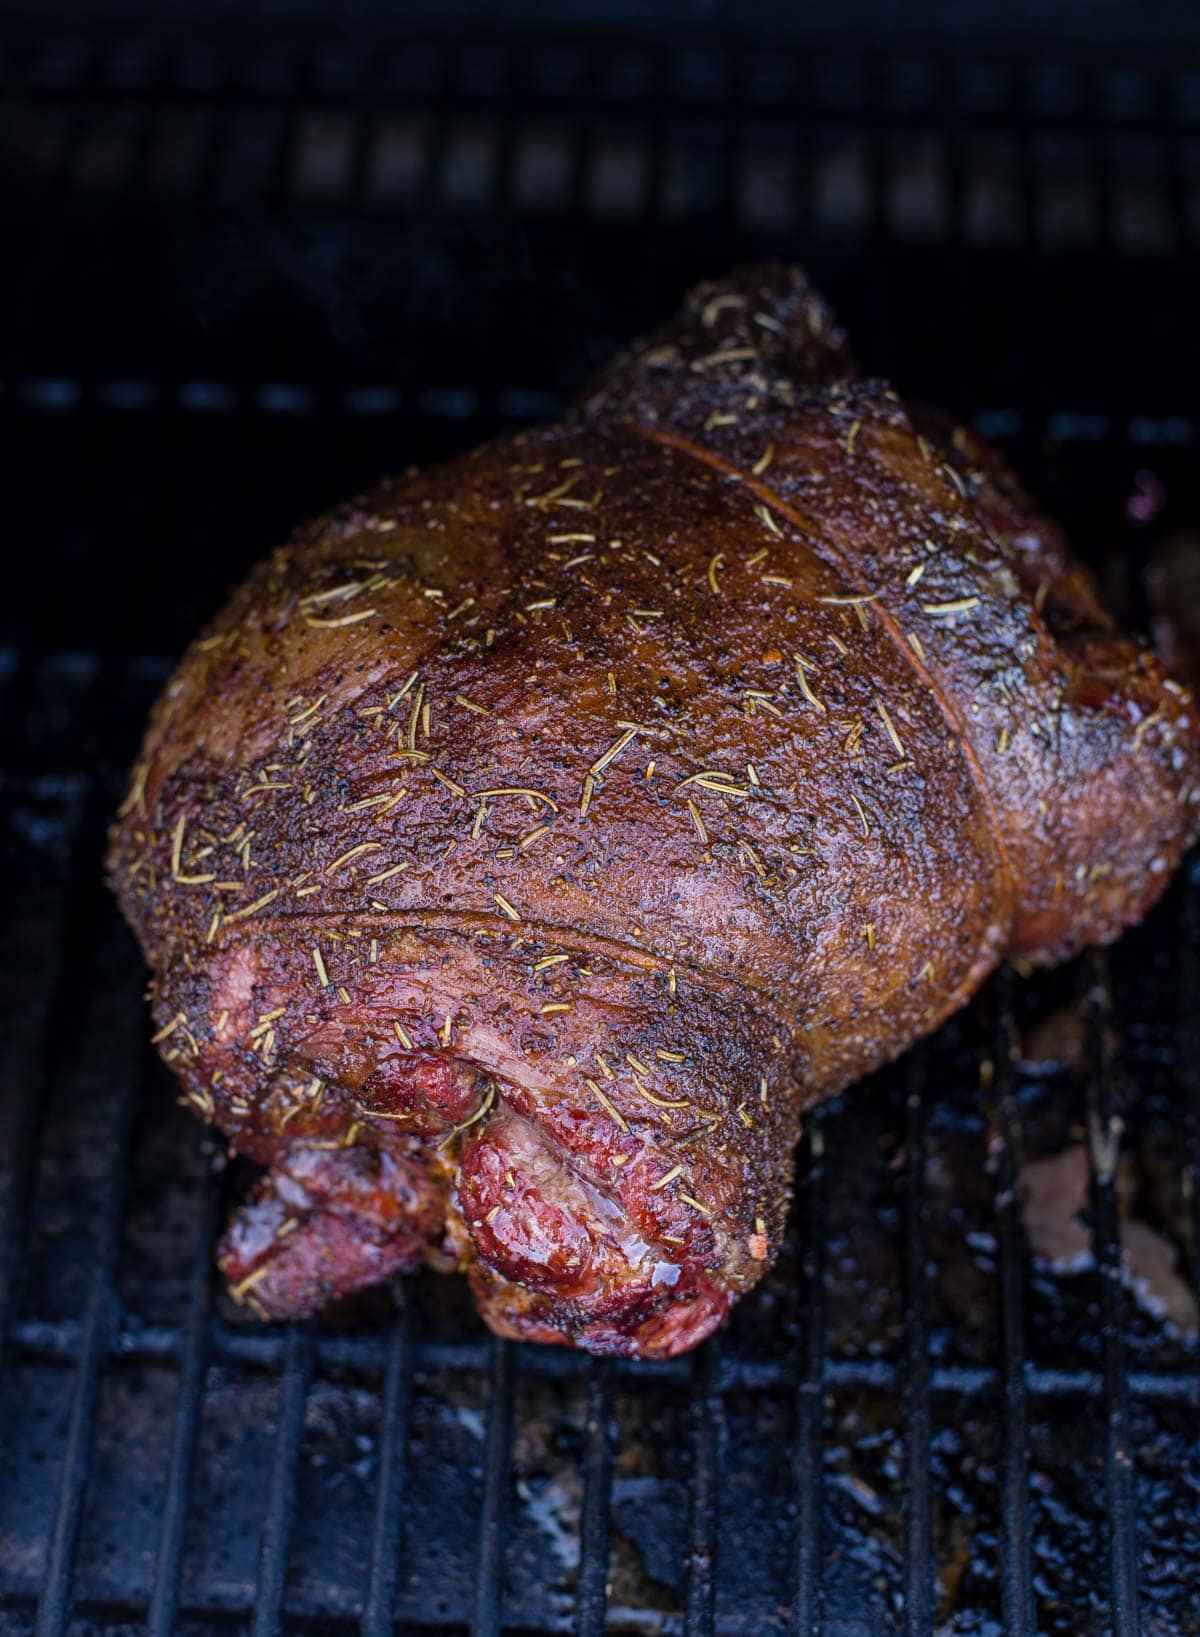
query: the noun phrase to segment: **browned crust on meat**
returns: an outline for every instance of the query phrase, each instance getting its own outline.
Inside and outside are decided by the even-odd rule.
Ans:
[[[780,1241],[801,1111],[898,1053],[964,1001],[1005,951],[1046,960],[1112,937],[1154,898],[1196,826],[1196,717],[1147,652],[1113,634],[1087,579],[990,450],[927,419],[915,425],[888,387],[856,379],[830,313],[794,270],[768,267],[699,290],[673,324],[614,363],[569,420],[390,482],[310,526],[256,569],[189,652],[158,704],[110,852],[111,879],[152,967],[159,1042],[195,1106],[274,1176],[223,1252],[234,1285],[266,1311],[296,1311],[425,1256],[469,1264],[489,1323],[508,1332],[651,1356],[693,1344],[758,1276]]]

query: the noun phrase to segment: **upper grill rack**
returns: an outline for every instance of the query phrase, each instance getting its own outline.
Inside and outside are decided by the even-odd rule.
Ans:
[[[25,36],[10,24],[2,84],[21,114],[30,152],[62,186],[108,194],[128,189],[186,195],[215,186],[257,196],[264,187],[290,199],[390,209],[417,202],[651,218],[722,209],[750,224],[788,228],[815,203],[801,184],[814,132],[842,129],[862,135],[862,156],[829,177],[840,198],[823,198],[845,230],[858,224],[934,238],[948,205],[967,205],[961,226],[977,243],[1024,243],[1047,224],[1051,241],[1174,250],[1195,233],[1195,210],[1179,210],[1179,187],[1194,189],[1196,155],[1174,176],[1163,147],[1200,134],[1200,49],[1174,47],[1168,56],[1109,49],[1028,51],[985,46],[966,52],[918,41],[897,52],[805,40],[760,46],[725,37],[677,41],[509,30],[490,39],[398,30],[362,31],[354,44],[294,23],[285,31],[162,26],[96,36],[66,30],[49,38],[40,19]],[[906,201],[888,187],[922,140],[955,150],[944,176],[908,177]],[[1030,203],[961,196],[990,154],[1009,173],[1004,186]],[[1078,189],[1074,209],[1047,221],[1038,199],[1064,197]],[[940,155],[926,146],[926,167],[942,171]],[[1040,159],[1057,158],[1055,174],[1038,175]],[[239,164],[225,167],[232,133]],[[859,182],[860,164],[882,188]]]
[[[333,37],[319,26],[58,28],[9,21],[0,40],[0,175],[18,256],[0,262],[0,418],[16,469],[42,473],[68,457],[81,479],[63,501],[57,568],[78,591],[69,610],[56,595],[0,622],[9,640],[121,651],[177,650],[245,561],[296,521],[405,461],[439,458],[514,423],[550,416],[619,344],[669,311],[686,285],[739,259],[800,255],[837,300],[870,368],[978,419],[1032,473],[1044,469],[1044,446],[1135,445],[1179,494],[1199,435],[1191,352],[1180,336],[1195,288],[1200,227],[1200,53],[951,51],[919,42],[889,55],[849,46],[521,32],[488,40],[392,29]],[[179,555],[143,552],[144,596],[163,622],[155,633],[114,589],[106,565],[150,531],[179,544]],[[260,480],[232,511],[206,477],[232,415]],[[1069,473],[1049,501],[1077,514],[1083,543],[1112,517]],[[41,494],[30,487],[18,524],[43,536]],[[1154,360],[1155,401],[1144,398],[1147,360]]]
[[[611,342],[661,314],[698,269],[754,253],[802,254],[849,292],[862,355],[959,402],[1037,471],[1049,448],[1053,499],[1078,527],[1119,516],[1120,487],[1142,463],[1164,478],[1180,516],[1195,515],[1193,376],[1178,347],[1155,369],[1156,402],[1142,400],[1146,339],[1188,313],[1200,203],[1200,70],[1196,61],[912,51],[906,55],[536,38],[471,44],[393,33],[336,57],[319,30],[256,43],[243,31],[71,36],[10,27],[2,75],[28,192],[13,195],[32,253],[10,289],[3,423],[30,484],[15,517],[44,547],[45,581],[21,610],[25,642],[0,668],[9,893],[0,956],[6,1029],[0,1044],[0,1324],[14,1479],[0,1500],[0,1631],[74,1634],[134,1623],[152,1632],[440,1632],[927,1633],[956,1613],[963,1630],[1146,1633],[1186,1630],[1196,1588],[1194,1417],[1200,1394],[1194,1350],[1143,1316],[1120,1272],[1120,1218],[1135,1185],[1173,1226],[1185,1213],[1192,1292],[1200,1263],[1200,897],[1190,881],[1138,935],[1086,970],[1088,1069],[1049,1092],[1011,1058],[1025,1020],[1069,990],[1000,980],[976,1012],[805,1131],[791,1246],[779,1272],[712,1345],[667,1367],[608,1363],[486,1339],[450,1285],[405,1284],[373,1322],[266,1330],[247,1323],[215,1292],[209,1254],[226,1184],[147,1050],[139,965],[97,881],[101,830],[163,666],[127,655],[179,646],[227,576],[302,512],[408,457],[449,452],[511,420],[547,414]],[[272,210],[337,248],[340,216],[372,246],[378,222],[440,223],[424,242],[453,318],[422,347],[420,306],[382,309],[383,369],[337,323],[370,312],[361,284],[260,335],[237,313],[177,327],[155,311],[99,327],[65,315],[61,251],[100,244],[107,224],[157,222],[172,200],[244,212],[243,250],[259,278]],[[1021,1164],[1068,1141],[1090,1153],[1095,1270],[1056,1283],[1030,1266],[1020,1215]],[[1053,297],[1086,273],[1079,329],[1153,288],[1141,340],[1106,333],[1103,370],[1054,341],[1071,317]],[[596,324],[569,358],[529,350],[549,265],[552,318],[596,302]],[[517,316],[515,352],[440,346],[480,293],[490,315]],[[1025,327],[1004,363],[963,315],[1007,298]],[[604,293],[647,229],[654,234],[645,290]],[[139,272],[144,233],[98,271],[104,300]],[[143,592],[131,610],[127,574],[88,580],[103,549],[123,550]],[[928,300],[947,322],[909,336],[896,317]],[[64,463],[85,491],[45,500]],[[62,609],[59,566],[79,588],[80,615]],[[181,541],[182,564],[161,565],[161,540]],[[1114,1141],[1137,1178],[1106,1163]],[[257,512],[247,477],[274,497]],[[1123,1109],[1121,1075],[1142,1095]]]

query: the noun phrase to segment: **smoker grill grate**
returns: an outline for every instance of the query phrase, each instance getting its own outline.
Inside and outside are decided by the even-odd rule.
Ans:
[[[801,256],[843,305],[864,359],[965,412],[1008,446],[1081,538],[1116,542],[1101,569],[1135,613],[1138,540],[1121,509],[1140,467],[1163,483],[1174,520],[1196,519],[1194,363],[1178,340],[1190,317],[1200,205],[1200,60],[913,47],[898,54],[623,36],[465,40],[395,29],[332,43],[323,29],[70,32],[34,19],[4,25],[2,178],[23,253],[0,269],[6,325],[0,418],[16,484],[8,527],[39,559],[5,624],[0,715],[6,857],[0,1055],[0,1394],[12,1475],[0,1499],[0,1633],[230,1632],[713,1633],[1176,1633],[1190,1628],[1199,1582],[1196,1346],[1146,1312],[1119,1259],[1129,1213],[1187,1251],[1192,1301],[1200,1294],[1200,875],[1105,960],[1027,985],[1002,975],[975,1008],[901,1065],[810,1120],[801,1145],[792,1238],[779,1269],[697,1356],[653,1367],[502,1344],[483,1335],[453,1282],[419,1278],[313,1326],[260,1328],[215,1290],[209,1252],[230,1183],[147,1047],[139,965],[97,880],[102,827],[165,663],[136,656],[177,650],[232,575],[299,516],[412,457],[428,459],[554,409],[612,345],[663,314],[694,276],[761,253]],[[1067,1147],[1089,1153],[1094,1264],[1062,1277],[1031,1263],[1019,1191],[1023,1166]],[[1088,1016],[1087,1071],[1047,1076],[1013,1057],[1033,1021],[1083,988]],[[978,311],[1013,314],[1011,331],[967,322]]]

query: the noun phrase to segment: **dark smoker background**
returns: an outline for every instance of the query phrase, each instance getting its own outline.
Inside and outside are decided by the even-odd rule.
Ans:
[[[795,7],[514,3],[507,5],[0,8],[0,423],[5,571],[0,607],[0,1008],[0,1637],[13,1633],[639,1633],[1172,1634],[1192,1630],[1200,1594],[1197,1311],[1200,1133],[1200,886],[1190,878],[1111,957],[1028,983],[1005,978],[928,1047],[813,1120],[802,1147],[793,1240],[778,1269],[714,1344],[670,1366],[620,1366],[490,1341],[458,1282],[423,1276],[302,1328],[262,1328],[214,1289],[208,1249],[227,1195],[238,1188],[149,1050],[140,966],[97,878],[101,838],[153,693],[226,586],[298,521],[383,473],[553,414],[613,349],[666,314],[695,279],[761,256],[801,259],[840,309],[861,360],[913,397],[954,409],[999,441],[1098,569],[1115,606],[1193,668],[1200,648],[1197,288],[1200,236],[1200,12],[1188,6],[908,4],[897,17],[864,0]]]

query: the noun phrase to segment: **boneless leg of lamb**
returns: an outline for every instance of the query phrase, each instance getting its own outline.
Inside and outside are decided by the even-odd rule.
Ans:
[[[151,967],[159,1044],[197,1110],[268,1173],[227,1229],[219,1257],[235,1294],[265,1315],[297,1315],[425,1259],[466,1270],[486,1321],[500,1334],[663,1358],[696,1344],[761,1275],[780,1244],[802,1111],[894,1056],[961,1005],[1006,954],[1046,962],[1113,938],[1155,899],[1198,824],[1197,722],[1190,700],[1143,647],[1112,629],[1087,575],[991,450],[935,415],[909,413],[888,386],[857,376],[829,310],[796,270],[769,266],[696,290],[675,322],[615,362],[567,419],[393,481],[311,525],[254,571],[188,653],[157,705],[111,846],[110,877]]]

